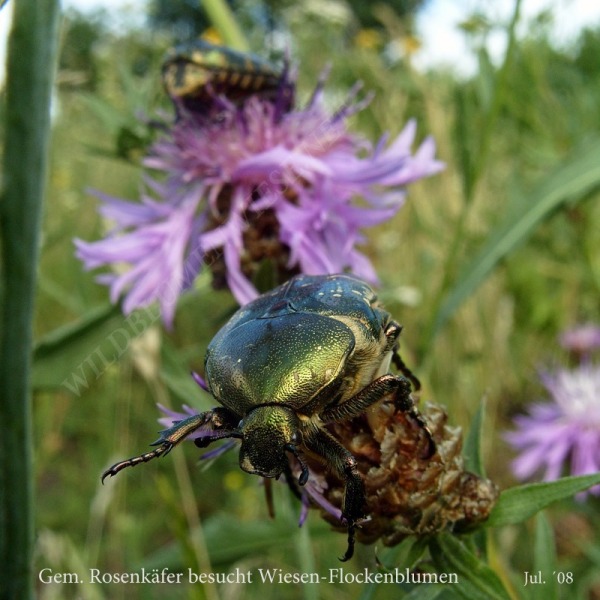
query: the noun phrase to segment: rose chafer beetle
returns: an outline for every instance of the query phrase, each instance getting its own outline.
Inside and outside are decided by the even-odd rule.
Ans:
[[[169,51],[163,63],[162,72],[163,83],[169,96],[176,102],[180,102],[187,110],[204,112],[213,106],[217,97],[222,94],[230,101],[238,104],[253,96],[274,100],[280,98],[285,105],[281,109],[286,112],[291,105],[293,88],[287,78],[287,66],[280,68],[255,55],[240,52],[224,47],[211,44],[203,40],[195,41],[179,45]]]
[[[240,438],[239,466],[246,472],[268,478],[291,477],[288,453],[297,459],[301,469],[297,484],[303,486],[310,476],[303,455],[315,458],[326,464],[345,484],[342,514],[348,527],[348,547],[341,561],[351,559],[354,549],[355,528],[364,515],[365,492],[354,456],[325,429],[326,424],[353,418],[383,400],[392,400],[397,410],[407,413],[422,430],[428,441],[428,455],[435,453],[435,444],[425,421],[415,407],[411,394],[411,380],[418,386],[418,381],[405,366],[398,353],[398,339],[401,328],[380,305],[375,294],[367,284],[350,275],[299,275],[239,309],[209,344],[205,361],[205,376],[208,389],[220,406],[177,422],[161,434],[153,451],[117,463],[104,472],[102,480],[124,469],[166,454],[187,436],[201,429],[203,436],[194,441],[201,448],[221,438]],[[392,360],[403,375],[389,373]]]

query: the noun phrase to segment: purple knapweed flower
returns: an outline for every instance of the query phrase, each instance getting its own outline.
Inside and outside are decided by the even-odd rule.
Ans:
[[[515,476],[519,479],[526,480],[541,470],[545,481],[557,480],[565,469],[572,475],[592,474],[600,471],[600,367],[588,363],[571,370],[561,369],[553,373],[546,372],[541,374],[542,383],[552,397],[552,402],[531,404],[528,415],[521,415],[514,418],[517,430],[506,434],[506,438],[519,454],[512,466]],[[600,496],[600,486],[594,486],[590,492]]]
[[[77,254],[87,269],[109,266],[112,272],[100,276],[97,280],[110,286],[113,303],[124,295],[124,313],[159,301],[164,322],[171,326],[178,296],[192,285],[204,262],[211,267],[215,287],[228,287],[241,305],[259,295],[251,280],[265,258],[274,266],[278,284],[299,272],[321,274],[349,271],[375,284],[376,274],[368,258],[356,248],[365,241],[362,230],[390,219],[404,203],[404,186],[444,168],[435,158],[435,142],[429,137],[412,153],[416,124],[412,120],[388,146],[385,136],[373,147],[364,137],[349,133],[345,119],[365,105],[351,99],[332,115],[324,106],[321,81],[306,108],[283,110],[279,102],[254,96],[239,106],[220,97],[218,119],[180,109],[177,120],[152,147],[143,164],[157,174],[146,178],[141,202],[130,202],[100,194],[101,214],[115,224],[111,232],[102,241],[90,242],[76,240]]]
[[[600,349],[600,326],[593,323],[586,323],[574,327],[565,331],[560,335],[559,340],[562,347],[579,357],[583,358],[586,357],[594,351]]]

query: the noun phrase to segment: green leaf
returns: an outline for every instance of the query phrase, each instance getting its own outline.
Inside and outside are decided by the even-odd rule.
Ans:
[[[397,567],[401,569],[413,569],[416,563],[420,560],[427,548],[427,541],[426,537],[409,536],[396,546],[391,548],[385,548],[381,554],[377,553],[377,561],[380,567],[383,572],[392,572]],[[366,583],[358,600],[370,600],[375,594],[380,584],[374,583]],[[428,593],[423,596],[425,598],[434,598],[443,588],[443,586],[437,587],[432,584],[427,586]],[[416,583],[416,588],[410,587],[410,584],[401,584],[401,589],[421,589],[424,587]],[[435,595],[428,595],[435,586],[436,589]],[[408,595],[403,598],[411,598],[412,590]]]
[[[487,405],[487,398],[484,396],[481,400],[480,406],[471,422],[469,430],[465,440],[463,453],[465,460],[465,470],[472,472],[482,477],[485,477],[485,468],[483,463],[481,446],[483,435],[483,427]],[[487,553],[487,531],[479,527],[472,535],[472,539],[475,546],[484,558]]]
[[[465,441],[463,453],[465,460],[465,469],[485,478],[485,470],[482,459],[481,442],[483,434],[483,425],[485,417],[486,405],[486,397],[484,396],[481,401],[480,405],[471,423],[469,431]]]
[[[556,481],[522,485],[503,491],[488,520],[483,524],[487,527],[496,527],[513,524],[521,523],[556,501],[568,498],[592,486],[600,483],[600,473],[590,475],[566,477]]]
[[[552,576],[556,568],[556,553],[553,530],[546,516],[541,512],[536,517],[536,523],[534,545],[534,555],[533,574],[541,573],[543,583],[529,587],[530,597],[533,600],[556,600],[558,596],[557,580]]]
[[[456,574],[458,582],[447,584],[455,594],[468,600],[506,600],[510,597],[501,581],[494,571],[467,548],[465,544],[452,534],[444,533],[432,539],[429,546],[432,558],[438,573]]]
[[[427,548],[427,539],[423,537],[413,536],[409,536],[396,546],[389,548],[385,548],[381,553],[377,552],[377,561],[381,566],[382,570],[387,571],[391,571],[397,567],[411,569],[420,560]]]
[[[182,402],[196,407],[200,407],[204,398],[205,403],[209,403],[209,395],[201,389],[191,376],[190,370],[186,367],[187,361],[181,359],[173,345],[165,337],[161,345],[161,357],[160,378],[167,386],[170,391]],[[210,406],[213,402],[211,398]]]
[[[433,334],[437,333],[465,300],[469,298],[497,264],[520,244],[528,238],[538,225],[564,203],[581,201],[600,186],[600,140],[596,139],[591,143],[586,143],[574,151],[571,157],[555,168],[531,193],[528,198],[520,198],[516,210],[511,210],[502,224],[489,234],[487,242],[475,258],[464,267],[453,289],[450,290],[442,304],[434,321]]]
[[[447,590],[447,586],[436,584],[429,584],[424,586],[418,583],[409,593],[402,597],[402,600],[433,600]]]
[[[274,547],[281,548],[288,556],[293,550],[292,539],[289,526],[283,519],[251,521],[240,521],[230,515],[218,514],[203,520],[203,534],[212,566],[215,571],[245,559],[251,559],[266,553]],[[174,570],[182,568],[185,564],[181,552],[181,543],[174,542],[155,551],[143,560],[142,566],[147,569],[168,567]],[[330,535],[329,531],[324,528],[315,537]],[[195,531],[188,534],[194,536]]]
[[[108,304],[91,310],[79,319],[55,330],[37,342],[33,357],[33,383],[34,389],[44,388],[49,389],[62,387],[78,396],[82,393],[128,350],[130,341],[140,333],[151,321],[144,325],[143,319],[136,314],[124,317],[119,307]]]

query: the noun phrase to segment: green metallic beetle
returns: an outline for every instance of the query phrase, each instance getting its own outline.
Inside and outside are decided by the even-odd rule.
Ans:
[[[195,441],[201,448],[220,438],[241,438],[239,465],[246,472],[268,478],[291,477],[288,453],[296,458],[302,469],[297,482],[302,487],[310,476],[302,455],[308,455],[326,464],[345,484],[342,514],[348,526],[348,546],[342,561],[352,558],[356,524],[364,515],[365,491],[355,457],[323,428],[326,424],[355,417],[384,398],[393,400],[397,409],[408,414],[427,435],[430,456],[435,452],[435,445],[425,421],[414,406],[409,378],[418,386],[418,381],[405,366],[398,353],[398,339],[401,328],[379,304],[373,290],[365,283],[350,275],[300,275],[240,308],[209,344],[205,362],[205,374],[208,390],[221,405],[211,410],[182,420],[163,432],[153,451],[117,463],[103,473],[102,480],[124,469],[166,454],[187,436],[202,429],[204,436]],[[389,373],[391,360],[404,374],[400,377]]]
[[[204,111],[213,106],[216,98],[220,95],[224,96],[230,101],[238,104],[253,96],[274,100],[280,98],[284,105],[283,110],[288,110],[292,101],[293,87],[287,78],[287,66],[280,68],[257,56],[214,45],[202,40],[195,41],[179,45],[169,51],[163,63],[162,72],[163,81],[167,92],[171,98],[189,110],[196,111]]]

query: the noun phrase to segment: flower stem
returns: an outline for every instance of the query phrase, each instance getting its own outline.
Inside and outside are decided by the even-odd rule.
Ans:
[[[5,428],[0,438],[0,521],[2,532],[0,539],[0,579],[3,583],[2,598],[27,600],[33,597],[32,557],[33,553],[33,480],[30,369],[31,364],[32,324],[42,202],[44,192],[50,121],[50,103],[59,15],[59,0],[21,0],[13,4],[13,22],[9,41],[7,65],[5,143],[3,161],[4,180],[0,208],[0,233],[2,245],[2,291],[0,356],[0,420]]]
[[[202,8],[204,9],[213,25],[222,37],[225,44],[239,51],[249,51],[248,43],[231,10],[224,0],[202,0]]]

